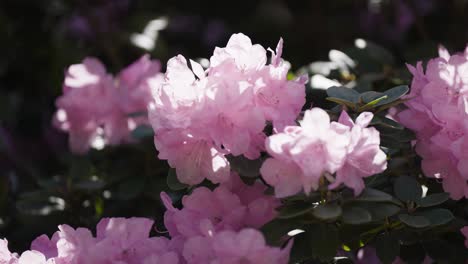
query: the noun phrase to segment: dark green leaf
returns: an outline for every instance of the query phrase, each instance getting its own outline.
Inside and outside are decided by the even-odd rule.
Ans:
[[[176,170],[172,168],[170,168],[167,175],[166,182],[168,186],[170,189],[175,191],[182,190],[188,188],[188,185],[184,184],[179,181],[177,177]]]
[[[360,204],[360,206],[364,208],[370,212],[372,217],[372,221],[381,221],[388,217],[395,215],[400,212],[401,208],[398,206],[392,203],[371,203],[369,202],[364,204]]]
[[[377,130],[379,126],[381,126],[387,128],[402,130],[405,128],[400,124],[388,118],[375,115],[374,116],[370,124],[370,126],[376,126]]]
[[[330,97],[336,98],[353,103],[357,103],[359,99],[359,93],[353,89],[342,86],[340,87],[334,86],[327,89],[327,95]]]
[[[299,202],[295,202],[293,203],[285,204],[280,208],[278,218],[280,219],[284,219],[293,218],[307,213],[312,210],[315,206],[311,203]]]
[[[341,99],[333,97],[328,97],[326,98],[329,102],[330,101],[334,102],[340,105],[344,105],[352,109],[356,108],[355,107],[355,104],[351,102]]]
[[[422,190],[421,186],[417,181],[416,179],[408,176],[399,176],[401,177],[397,178],[394,184],[394,190],[395,194],[401,201],[406,202],[410,201],[414,202],[419,200],[421,198],[422,194]]]
[[[424,217],[430,221],[430,225],[433,226],[443,225],[448,223],[454,219],[452,212],[446,209],[442,208],[435,208],[437,209],[432,209],[423,211],[418,213],[419,214]]]
[[[263,163],[264,159],[263,158],[255,159],[257,160],[252,160],[248,159],[242,155],[238,156],[229,155],[225,157],[228,159],[228,160],[232,169],[237,172],[241,175],[247,177],[256,177],[260,175],[260,174],[259,170]]]
[[[268,244],[274,246],[280,246],[285,241],[281,238],[287,237],[288,232],[296,229],[301,229],[303,228],[302,224],[296,222],[291,220],[278,219],[274,219],[261,227],[260,229],[262,233],[263,233]]]
[[[339,236],[338,231],[336,227],[332,225],[322,224],[318,224],[307,227],[306,233],[310,238],[310,244],[312,248],[312,254],[317,258],[323,261],[327,261],[332,259],[336,254],[339,244]]]
[[[372,91],[368,91],[370,92],[365,92],[360,95],[360,97],[361,101],[365,104],[367,104],[377,99],[382,97],[383,95],[383,93]]]
[[[342,210],[340,206],[336,204],[325,204],[321,205],[316,206],[318,207],[313,208],[312,212],[313,216],[319,219],[324,220],[333,220],[341,216],[342,212]]]
[[[379,101],[375,106],[380,106],[388,104],[393,102],[399,99],[407,93],[408,93],[409,89],[407,85],[402,85],[395,87],[388,90],[383,93],[383,95],[385,95],[388,97],[383,100]]]
[[[449,198],[449,194],[447,193],[437,193],[435,194],[431,194],[423,198],[419,201],[418,200],[418,205],[422,207],[429,207],[441,204],[448,200]]]
[[[302,263],[302,262],[312,258],[312,253],[310,248],[311,242],[311,236],[305,233],[301,233],[293,237],[294,240],[290,255],[290,263]]]
[[[390,263],[392,263],[399,254],[400,252],[400,245],[398,239],[394,236],[386,234],[384,234],[377,237],[375,242],[375,246],[377,255],[381,261],[385,264]]]
[[[429,220],[423,216],[417,215],[400,214],[398,217],[402,222],[411,227],[418,228],[422,228],[430,226],[431,224],[430,220]]]
[[[392,196],[382,191],[371,188],[367,188],[363,190],[363,191],[359,196],[354,199],[357,201],[376,202],[390,202],[394,199],[393,198]]]
[[[372,217],[370,213],[370,212],[365,209],[355,206],[347,206],[343,208],[342,217],[343,222],[347,224],[357,225],[362,224],[368,223],[372,221]]]
[[[149,137],[152,137],[154,134],[152,127],[148,125],[141,125],[137,127],[131,132],[132,137],[137,140]]]

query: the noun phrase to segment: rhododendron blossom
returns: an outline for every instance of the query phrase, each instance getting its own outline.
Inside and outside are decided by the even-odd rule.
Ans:
[[[94,58],[85,58],[81,64],[71,65],[67,70],[63,86],[63,95],[56,100],[57,111],[54,118],[54,124],[58,129],[69,132],[69,141],[72,152],[79,153],[84,153],[91,147],[101,148],[105,145],[115,145],[131,141],[130,133],[138,124],[147,123],[145,112],[148,105],[151,100],[149,83],[162,82],[159,62],[150,60],[148,56],[143,56],[137,61],[120,72],[116,78],[107,73],[105,68],[100,61]],[[129,116],[136,113],[144,113],[139,116]]]
[[[207,263],[214,264],[232,264],[236,263],[249,264],[287,264],[289,259],[289,254],[292,244],[291,242],[283,249],[267,246],[263,235],[258,230],[247,228],[238,232],[230,231],[222,231],[209,236],[200,236],[189,238],[185,244],[183,250],[183,256],[188,264],[203,264]]]
[[[264,194],[266,186],[258,182],[251,186],[243,184],[238,175],[232,175],[229,181],[222,184],[213,190],[203,187],[196,188],[192,194],[183,197],[181,210],[174,208],[170,198],[166,193],[162,193],[161,197],[167,209],[164,216],[165,224],[172,238],[172,247],[178,249],[186,262],[194,264],[211,263],[288,263],[291,242],[284,250],[267,246],[262,234],[256,230],[274,218],[277,214],[275,210],[280,204],[276,198]]]
[[[37,238],[31,245],[31,251],[27,251],[19,255],[10,253],[7,247],[7,243],[4,239],[0,241],[0,263],[25,264],[47,264],[51,263],[58,264],[80,264],[84,263],[95,264],[108,264],[115,263],[138,264],[144,263],[159,264],[178,264],[179,254],[169,249],[169,240],[162,237],[148,237],[153,223],[151,220],[143,218],[104,218],[98,224],[96,238],[88,229],[82,228],[74,229],[66,225],[61,225],[50,241],[45,234]]]
[[[294,195],[303,189],[307,194],[312,190],[318,189],[321,177],[324,176],[333,182],[332,175],[337,171],[336,182],[328,187],[337,188],[341,182],[351,188],[358,194],[363,190],[363,178],[383,171],[386,167],[386,160],[385,155],[379,148],[379,132],[373,128],[366,128],[373,116],[371,113],[362,113],[358,118],[355,125],[346,113],[342,113],[339,122],[331,122],[327,113],[319,108],[314,108],[305,112],[304,117],[299,126],[287,126],[283,132],[270,136],[266,142],[266,149],[272,157],[266,160],[260,170],[263,177],[267,183],[275,187],[275,193],[277,197],[284,197]]]
[[[468,226],[463,227],[461,230],[460,230],[463,235],[465,238],[465,247],[468,248]]]
[[[351,128],[350,135],[350,142],[347,148],[347,152],[344,165],[336,171],[336,181],[328,187],[332,188],[332,189],[337,187],[342,183],[354,190],[356,196],[365,188],[363,178],[377,174],[385,170],[387,166],[386,155],[380,148],[380,136],[378,131],[374,127],[367,128],[373,117],[373,114],[369,112],[364,112],[358,116],[355,124],[353,121],[345,111],[343,111],[340,116],[338,122]]]
[[[230,154],[236,156],[243,155],[250,159],[260,158],[260,152],[264,150],[265,135],[263,131],[267,121],[272,122],[276,130],[293,123],[305,102],[304,77],[294,81],[287,80],[288,67],[281,59],[282,39],[273,55],[271,64],[267,64],[267,51],[258,44],[253,45],[248,37],[242,34],[233,34],[225,48],[216,48],[210,60],[210,67],[205,71],[198,63],[191,61],[189,66],[186,59],[180,55],[169,60],[163,85],[151,84],[154,103],[149,106],[150,121],[155,132],[155,145],[159,152],[159,158],[168,160],[169,165],[176,169],[179,181],[189,184],[199,184],[205,177],[216,183],[228,181],[230,167],[224,156]]]
[[[200,187],[195,189],[192,194],[183,197],[182,201],[183,209],[177,209],[173,207],[170,199],[167,194],[162,193],[161,197],[167,209],[164,217],[165,223],[172,238],[180,236],[186,238],[197,236],[205,236],[223,230],[232,230],[237,231],[245,227],[259,228],[266,223],[273,219],[276,215],[275,208],[279,206],[279,202],[276,198],[263,194],[267,187],[262,184],[257,182],[252,186],[247,186],[242,183],[238,175],[233,175],[230,181],[221,185],[212,191],[205,187]]]
[[[468,168],[466,161],[468,155],[465,149],[468,144],[467,132],[468,96],[468,48],[464,53],[456,54],[451,56],[442,46],[439,50],[440,57],[429,60],[425,74],[421,61],[415,67],[407,65],[413,76],[410,93],[405,104],[407,109],[399,113],[397,117],[402,124],[416,132],[417,139],[416,151],[422,158],[422,168],[425,175],[434,178],[441,179],[445,191],[450,193],[452,199],[460,199],[468,196]]]

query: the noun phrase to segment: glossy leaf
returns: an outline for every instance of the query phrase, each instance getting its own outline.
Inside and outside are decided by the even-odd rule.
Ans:
[[[356,225],[368,223],[372,221],[372,217],[369,211],[366,210],[366,209],[355,206],[348,206],[343,208],[342,219],[343,222],[347,224]]]
[[[321,220],[332,220],[336,219],[341,216],[342,212],[342,208],[339,205],[335,204],[322,204],[324,205],[319,205],[312,210],[312,215],[317,218]]]
[[[425,217],[424,216],[416,215],[400,214],[398,217],[402,222],[411,227],[418,228],[422,228],[430,226],[431,224],[430,220],[429,220]]]
[[[408,176],[399,176],[401,177],[397,178],[394,184],[394,190],[395,194],[401,201],[406,202],[410,201],[414,202],[419,200],[421,198],[422,194],[422,190],[421,186],[417,181],[416,179]]]

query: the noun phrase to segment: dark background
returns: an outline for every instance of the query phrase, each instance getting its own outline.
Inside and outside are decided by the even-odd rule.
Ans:
[[[125,0],[1,0],[0,8],[0,237],[7,237],[13,250],[25,249],[33,237],[43,233],[51,233],[59,223],[92,227],[100,216],[116,216],[143,215],[161,219],[161,208],[157,204],[160,188],[153,174],[158,174],[167,169],[166,164],[157,160],[151,140],[146,141],[143,148],[127,147],[114,148],[91,154],[85,158],[71,155],[67,149],[66,135],[51,127],[51,117],[55,110],[54,101],[60,94],[64,71],[69,64],[79,63],[85,56],[95,56],[102,60],[111,72],[115,73],[147,52],[164,63],[171,57],[180,53],[191,58],[209,58],[215,46],[224,46],[232,33],[242,32],[251,37],[254,43],[274,48],[279,38],[283,37],[285,41],[283,57],[293,65],[293,70],[317,60],[326,60],[329,49],[340,49],[353,45],[355,38],[369,39],[394,53],[398,65],[435,56],[439,42],[452,51],[462,51],[468,41],[468,0],[283,0],[189,1]],[[159,32],[154,49],[148,51],[136,46],[130,39],[133,33],[141,33],[149,21],[163,17],[167,19],[167,26]],[[43,199],[51,204],[50,197],[62,197],[66,208],[48,213],[33,211],[44,207]],[[104,186],[74,185],[76,178],[96,174],[106,182]],[[119,173],[130,175],[143,174],[146,181],[138,182],[111,178]],[[107,188],[121,190],[122,194],[106,201],[102,196],[102,191]],[[146,186],[156,186],[152,191]],[[86,200],[92,205],[84,206]]]

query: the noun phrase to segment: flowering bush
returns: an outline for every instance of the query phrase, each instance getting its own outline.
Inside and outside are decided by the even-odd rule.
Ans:
[[[456,200],[468,198],[465,153],[466,100],[468,52],[450,56],[446,49],[440,48],[440,57],[429,61],[425,74],[421,63],[408,67],[413,76],[411,90],[393,77],[364,87],[349,81],[358,77],[359,60],[336,50],[330,57],[343,63],[334,68],[343,78],[326,82],[340,85],[312,90],[307,71],[296,76],[282,57],[283,39],[268,58],[266,49],[243,34],[234,34],[224,48],[215,48],[208,67],[179,55],[169,59],[164,75],[158,62],[145,55],[113,77],[97,59],[89,58],[67,69],[61,96],[56,101],[57,111],[53,122],[56,127],[68,133],[70,149],[74,154],[70,176],[66,181],[40,182],[51,195],[47,201],[51,205],[37,209],[39,213],[72,207],[65,200],[81,203],[88,208],[93,199],[97,220],[102,216],[104,199],[126,200],[131,205],[144,206],[133,200],[140,195],[159,200],[149,205],[160,212],[155,227],[150,217],[113,217],[101,219],[94,230],[61,225],[51,237],[42,234],[32,242],[30,249],[20,254],[10,252],[7,240],[0,240],[0,263],[67,264],[95,263],[162,264],[328,263],[349,260],[358,263],[465,263],[468,256],[464,237],[468,233],[464,217]],[[112,179],[98,171],[113,168],[117,175],[134,156],[125,153],[124,158],[110,164],[101,162],[100,155],[110,155],[107,145],[134,148],[143,153],[144,163],[131,179]],[[388,55],[383,49],[362,40],[356,45],[360,52],[376,57]],[[159,160],[167,160],[168,165],[156,159],[154,150],[144,149],[152,136]],[[315,98],[316,92],[326,93],[327,103]],[[152,177],[142,179],[136,175],[143,172]]]

